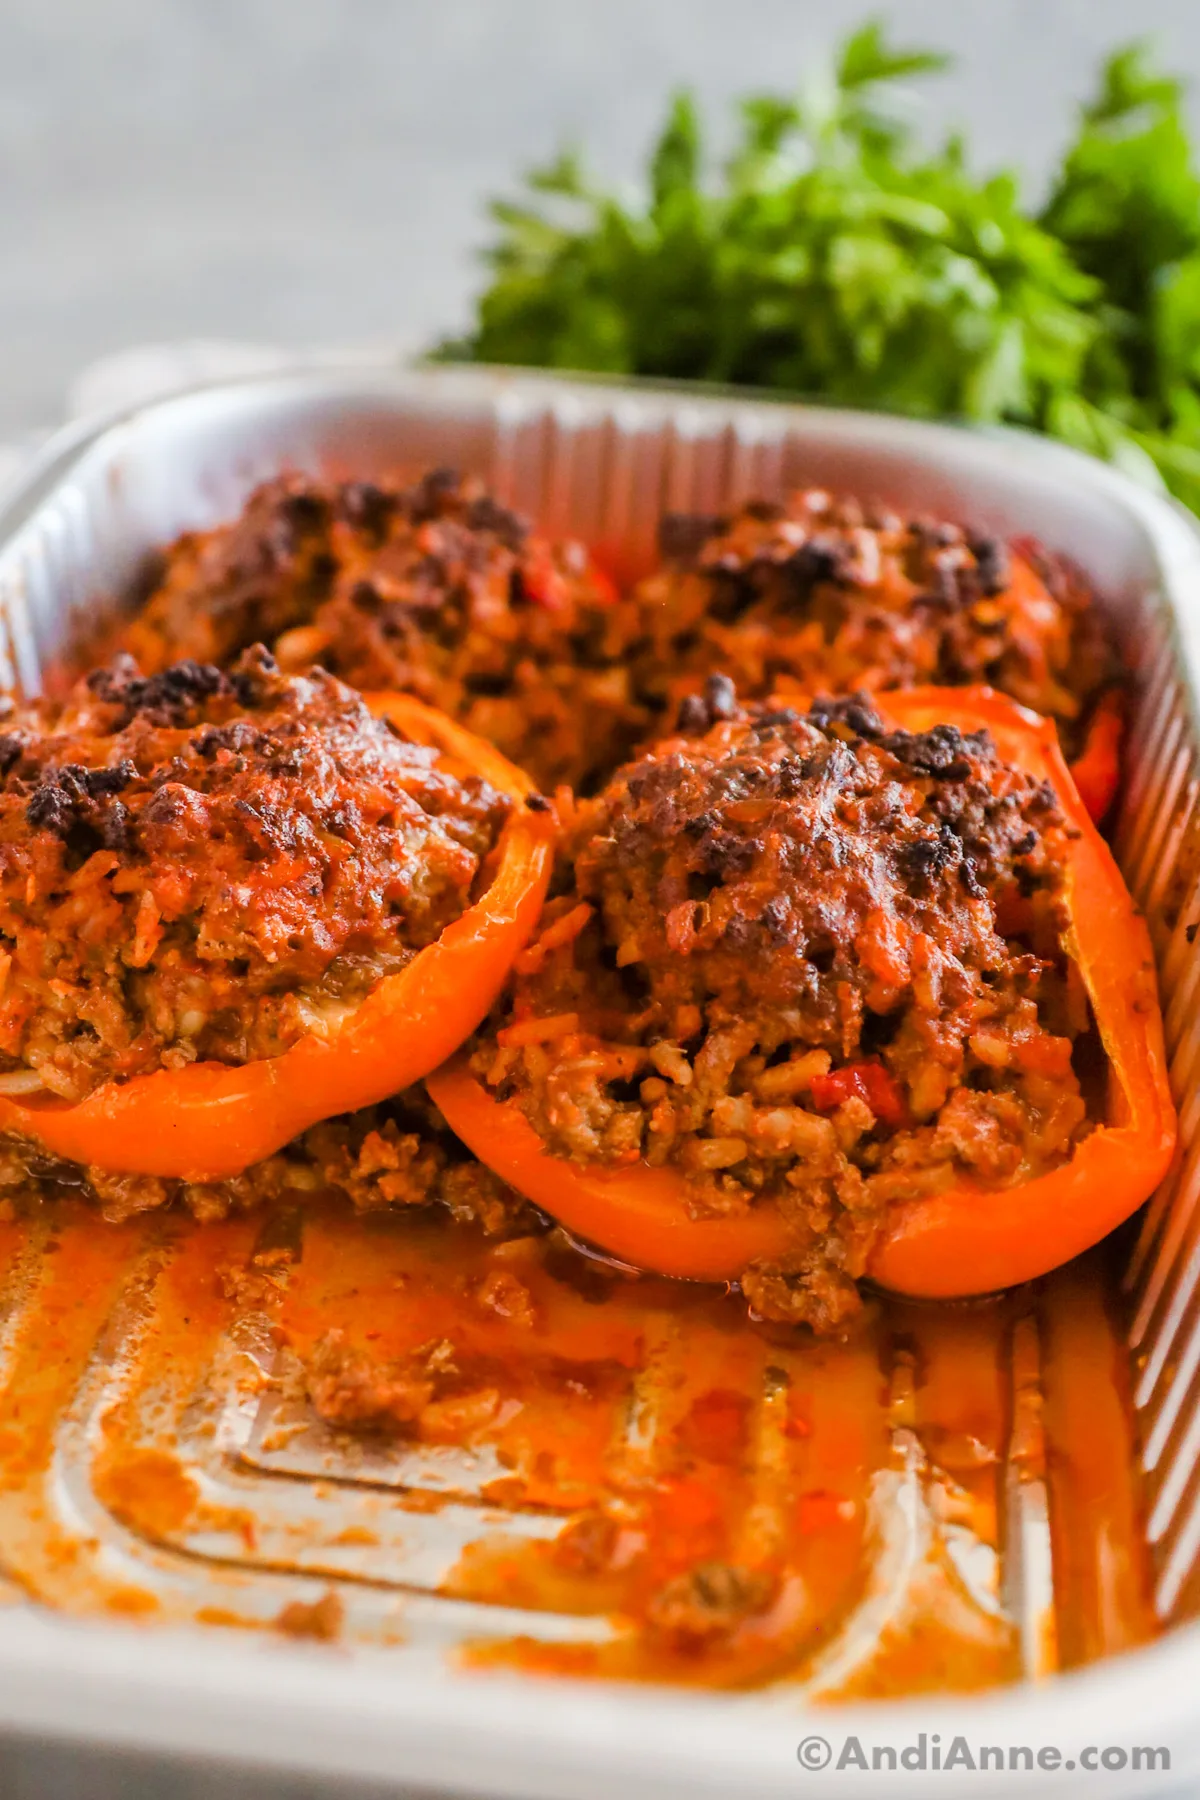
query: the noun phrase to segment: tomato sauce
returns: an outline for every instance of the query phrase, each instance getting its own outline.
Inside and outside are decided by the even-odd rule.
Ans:
[[[737,1688],[777,1682],[822,1700],[976,1689],[1080,1664],[1144,1641],[1155,1632],[1122,1347],[1101,1253],[1001,1298],[955,1304],[900,1303],[871,1295],[853,1332],[840,1342],[750,1320],[738,1293],[627,1275],[568,1246],[559,1235],[496,1242],[417,1211],[358,1217],[322,1204],[265,1224],[261,1213],[208,1228],[162,1217],[99,1231],[87,1209],[66,1204],[25,1223],[0,1220],[0,1246],[12,1302],[0,1349],[0,1565],[18,1590],[68,1611],[247,1625],[247,1573],[356,1555],[384,1558],[395,1519],[417,1525],[455,1507],[476,1521],[430,1588],[471,1621],[453,1654],[459,1666]],[[381,1369],[436,1343],[441,1386],[409,1424],[363,1437],[371,1468],[357,1474],[347,1433],[327,1475],[307,1481],[326,1509],[279,1550],[247,1457],[204,1421],[205,1396],[255,1409],[287,1368],[303,1415],[302,1371],[331,1331]],[[355,1584],[331,1580],[329,1594],[272,1600],[260,1622],[294,1634],[353,1641]],[[440,1491],[408,1468],[451,1455],[479,1471],[476,1493]],[[174,1587],[119,1563],[111,1534],[143,1547],[147,1566],[184,1550]],[[355,1521],[338,1503],[347,1493],[367,1493],[375,1511]],[[75,1425],[90,1386],[100,1385],[83,1435]],[[84,1481],[86,1499],[64,1506],[62,1486]],[[238,1348],[255,1339],[267,1374]]]

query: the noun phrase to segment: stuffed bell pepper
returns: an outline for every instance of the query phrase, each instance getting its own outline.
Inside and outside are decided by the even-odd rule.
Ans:
[[[739,1282],[757,1314],[834,1330],[859,1306],[862,1277],[910,1294],[953,1296],[993,1290],[1040,1274],[1097,1241],[1145,1200],[1166,1170],[1175,1137],[1147,933],[1064,765],[1054,726],[986,688],[926,689],[809,704],[739,703],[732,682],[718,675],[682,704],[679,728],[569,813],[548,908],[500,1003],[471,1044],[426,1083],[445,1119],[483,1162],[571,1231],[635,1267],[675,1276]]]
[[[383,1102],[442,1062],[481,1021],[537,919],[549,870],[552,827],[547,804],[498,752],[411,697],[384,694],[365,700],[322,670],[287,677],[259,646],[226,671],[186,661],[144,677],[126,657],[92,673],[63,705],[10,714],[0,739],[0,1120],[7,1155],[38,1170],[204,1182],[237,1175],[319,1121]]]
[[[809,489],[780,502],[751,501],[724,518],[669,516],[662,528],[663,566],[638,589],[640,635],[634,662],[634,690],[652,713],[668,721],[679,698],[716,671],[731,675],[743,697],[760,698],[787,690],[832,694],[900,689],[919,684],[989,685],[1055,721],[1091,816],[1102,819],[1116,792],[1123,721],[1120,669],[1085,579],[1070,561],[1026,539],[1014,542],[929,517],[904,518],[891,510]]]

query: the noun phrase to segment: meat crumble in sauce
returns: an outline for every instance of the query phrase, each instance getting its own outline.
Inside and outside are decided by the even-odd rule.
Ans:
[[[583,1162],[672,1164],[690,1176],[694,1213],[705,1216],[778,1203],[794,1230],[795,1254],[785,1265],[747,1270],[742,1285],[758,1313],[833,1329],[859,1304],[855,1284],[890,1206],[968,1179],[986,1189],[1026,1181],[1061,1164],[1090,1126],[1072,1048],[1090,1024],[1083,979],[1062,950],[1065,825],[1051,789],[1001,762],[986,733],[888,731],[865,699],[816,702],[805,715],[778,704],[739,705],[725,677],[683,702],[680,732],[623,769],[569,820],[542,932],[518,961],[510,993],[472,1048],[472,1068],[503,1099],[517,1102],[552,1153]]]
[[[381,977],[402,968],[468,907],[485,878],[510,802],[477,777],[453,775],[434,750],[407,741],[331,675],[286,676],[261,647],[246,652],[228,673],[196,662],[179,662],[147,678],[125,657],[87,676],[60,711],[14,714],[0,738],[0,929],[0,1086],[17,1093],[40,1086],[74,1102],[103,1082],[206,1059],[237,1065],[278,1054],[311,1032],[332,1032]]]
[[[479,481],[436,469],[414,484],[320,481],[293,473],[257,488],[236,522],[209,532],[186,534],[168,549],[161,580],[125,637],[127,647],[148,671],[184,656],[225,665],[253,641],[267,641],[286,669],[320,662],[357,688],[411,691],[493,742],[544,786],[585,783],[598,767],[605,773],[640,739],[648,720],[629,700],[622,628],[626,613],[581,544],[535,537],[523,519],[494,500]]]
[[[1070,563],[1025,540],[1014,545],[930,518],[905,519],[815,490],[794,495],[784,504],[752,501],[727,518],[668,516],[660,533],[665,566],[639,587],[639,642],[633,657],[634,687],[640,701],[659,717],[669,717],[678,698],[716,671],[731,675],[743,696],[762,698],[783,691],[842,694],[925,684],[989,684],[1057,722],[1069,755],[1077,754],[1095,700],[1120,674],[1085,581]]]
[[[449,1130],[421,1087],[408,1089],[380,1104],[316,1124],[275,1154],[230,1179],[202,1182],[115,1172],[61,1161],[30,1140],[0,1134],[0,1196],[21,1205],[38,1204],[57,1195],[76,1194],[98,1208],[108,1223],[121,1223],[141,1213],[178,1205],[204,1225],[259,1208],[310,1203],[331,1196],[364,1216],[395,1209],[440,1207],[455,1223],[477,1225],[489,1238],[529,1228],[536,1216],[525,1201],[467,1151]]]

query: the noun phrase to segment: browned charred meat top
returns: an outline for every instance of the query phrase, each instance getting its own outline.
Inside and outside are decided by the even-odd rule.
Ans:
[[[541,935],[519,961],[510,997],[476,1050],[473,1066],[505,1097],[517,1100],[553,1151],[580,1160],[674,1162],[690,1175],[697,1211],[734,1211],[769,1200],[787,1207],[797,1226],[794,1282],[796,1316],[836,1324],[886,1207],[967,1175],[985,1185],[1008,1185],[1061,1163],[1087,1124],[1071,1047],[1088,1020],[1081,979],[1061,949],[1064,824],[1051,790],[1001,762],[989,737],[944,726],[919,735],[887,730],[864,698],[819,702],[804,714],[783,706],[738,706],[730,683],[719,676],[682,706],[684,731],[619,771],[600,796],[576,809]],[[778,1313],[781,1291],[756,1272],[757,1292]]]
[[[742,694],[761,698],[788,686],[805,693],[875,691],[919,683],[991,685],[1060,722],[1071,745],[1098,692],[1118,674],[1085,582],[1069,563],[1027,542],[1010,546],[1000,539],[927,518],[910,519],[810,490],[781,503],[751,502],[727,518],[668,517],[661,532],[666,567],[639,588],[644,646],[634,665],[638,696],[661,711],[715,670],[732,675]]]
[[[391,688],[414,692],[491,739],[544,786],[585,780],[596,767],[610,768],[644,731],[645,717],[630,705],[621,654],[623,613],[608,582],[578,543],[537,538],[521,517],[496,502],[479,481],[436,469],[414,484],[322,481],[294,473],[256,489],[238,520],[211,532],[185,534],[168,551],[162,580],[128,634],[128,647],[147,670],[184,656],[225,665],[252,641],[269,642],[285,668],[306,667],[316,660],[361,689]]]
[[[0,1049],[8,1075],[26,1068],[57,1094],[77,1099],[102,1080],[209,1057],[236,1063],[277,1053],[310,1031],[329,1029],[383,974],[400,967],[466,908],[507,812],[508,801],[474,777],[459,779],[439,764],[438,752],[413,744],[371,716],[358,696],[320,669],[307,677],[285,677],[262,648],[247,652],[229,672],[187,661],[143,677],[127,657],[91,674],[60,711],[15,715],[0,738]]]
[[[1026,881],[1042,873],[1047,855],[1042,830],[1059,819],[1053,796],[1022,777],[1000,775],[989,739],[942,726],[922,735],[885,731],[867,705],[854,701],[819,703],[804,716],[780,708],[729,717],[730,703],[719,678],[710,684],[718,719],[701,741],[671,740],[617,776],[596,810],[598,827],[578,853],[575,870],[579,896],[598,903],[620,964],[643,970],[649,997],[665,1008],[712,999],[742,1016],[783,1007],[799,1009],[805,1040],[848,1055],[860,1047],[865,1011],[890,1011],[907,986],[902,941],[917,932],[935,935],[951,969],[996,973],[1005,959],[990,908],[976,905],[1002,882],[1013,883],[1017,851]],[[706,705],[699,697],[682,708],[689,720]],[[878,938],[883,957],[869,954]]]

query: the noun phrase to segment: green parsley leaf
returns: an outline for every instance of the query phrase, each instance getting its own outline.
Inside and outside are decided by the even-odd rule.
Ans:
[[[643,198],[630,203],[596,185],[573,154],[529,175],[524,199],[491,205],[497,236],[486,256],[491,273],[471,334],[435,354],[506,363],[740,383],[909,414],[1024,423],[1101,456],[1200,505],[1200,181],[1193,164],[1179,83],[1155,71],[1143,46],[1124,48],[1108,60],[1040,214],[1028,209],[1012,174],[974,175],[961,138],[927,151],[901,102],[907,82],[947,68],[941,54],[894,46],[877,21],[851,35],[830,65],[812,70],[794,95],[749,95],[739,106],[740,139],[722,167],[706,158],[700,117],[689,94],[677,93],[649,160]]]

